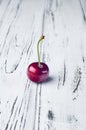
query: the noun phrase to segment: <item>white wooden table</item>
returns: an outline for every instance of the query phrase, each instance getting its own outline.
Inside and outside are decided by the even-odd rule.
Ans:
[[[0,0],[0,130],[86,130],[86,0]],[[39,38],[42,34],[45,35],[45,39],[41,46],[41,61],[45,62],[49,66],[50,72],[48,80],[46,82],[37,84],[37,83],[32,82],[27,78],[26,71],[29,64],[37,60],[37,55],[36,48],[37,42]]]

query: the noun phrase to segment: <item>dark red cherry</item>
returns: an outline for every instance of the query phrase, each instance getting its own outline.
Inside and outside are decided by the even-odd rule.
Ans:
[[[27,71],[27,75],[29,79],[35,82],[41,82],[45,81],[48,77],[49,73],[49,69],[47,65],[45,63],[41,62],[40,63],[40,58],[39,45],[40,43],[44,38],[43,34],[38,41],[37,46],[38,62],[35,62],[29,65]]]
[[[49,69],[47,65],[45,63],[41,62],[40,61],[40,65],[39,67],[38,62],[33,62],[35,63],[30,64],[27,69],[27,74],[28,78],[34,82],[41,82],[45,81],[48,77],[49,73]]]

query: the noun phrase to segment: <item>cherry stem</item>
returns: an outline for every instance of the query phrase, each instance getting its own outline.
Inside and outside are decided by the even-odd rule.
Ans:
[[[44,39],[44,36],[41,36],[39,40],[38,39],[37,48],[38,60],[38,66],[41,67],[40,61],[40,57],[39,46],[40,42]]]

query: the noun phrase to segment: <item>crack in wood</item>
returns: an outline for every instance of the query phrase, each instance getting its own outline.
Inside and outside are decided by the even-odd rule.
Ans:
[[[85,57],[83,55],[82,60],[84,64],[85,62]]]
[[[22,103],[18,113],[18,117],[20,114],[22,106],[24,104],[24,110],[21,117],[21,115],[20,126],[19,126],[19,130],[21,129],[22,125],[23,124],[23,129],[25,126],[24,125],[26,124],[26,117],[27,117],[27,113],[29,108],[30,96],[31,95],[31,90],[30,93],[29,92],[27,97],[28,100],[27,101],[26,100],[24,101],[24,97],[25,97],[27,91],[28,92],[29,91],[29,87],[30,87],[30,82],[29,82],[29,85],[27,81],[27,88],[26,91],[24,92],[24,95],[22,99]],[[25,111],[25,109],[27,110]],[[24,112],[26,112],[25,114]],[[24,116],[26,116],[24,117]],[[24,122],[24,123],[23,123]]]
[[[77,99],[75,96],[73,99],[73,101]]]
[[[31,90],[27,97],[28,100],[27,101],[26,110],[25,117],[23,125],[23,130],[25,127],[27,116],[28,111],[29,109],[29,104],[30,102]],[[22,123],[22,122],[21,121],[21,123]]]
[[[61,84],[61,76],[59,74],[58,79],[58,83],[57,87],[59,90],[59,88]]]
[[[23,0],[20,0],[17,6],[16,12],[12,21],[9,26],[6,34],[5,39],[3,43],[2,47],[0,51],[0,56],[1,56],[6,43],[6,41],[8,37],[9,33],[14,21],[16,18],[21,4]],[[10,0],[8,3],[9,6],[10,2]]]
[[[39,97],[39,106],[38,119],[38,130],[40,130],[40,122],[41,110],[41,96],[42,88],[42,84],[40,84],[39,88],[40,86]]]
[[[11,111],[11,114],[12,116],[16,103],[18,99],[18,96],[17,96],[13,104]]]
[[[55,20],[54,13],[52,11],[51,14],[53,26],[54,32],[55,30]]]
[[[85,3],[82,4],[81,0],[79,0],[82,12],[84,21],[86,22],[86,14],[83,4]]]
[[[20,120],[20,124],[19,129],[21,130],[23,119],[24,121],[24,113],[23,113]]]
[[[23,130],[24,130],[26,122],[26,119],[24,119]]]
[[[61,84],[62,85],[64,86],[66,81],[66,65],[64,61],[63,71],[59,72],[57,80],[58,82],[57,88],[59,89]]]
[[[36,117],[37,111],[37,104],[38,92],[38,85],[37,85],[35,98],[35,106],[34,117],[33,130],[35,130]]]
[[[66,79],[66,66],[64,61],[64,69],[63,80],[63,86],[64,86]]]
[[[12,24],[12,22],[9,26],[9,27],[6,34],[5,39],[3,43],[2,47],[0,51],[0,57],[2,54],[3,50],[6,43],[7,38],[9,34]]]
[[[5,61],[5,73],[8,74],[14,73],[14,70],[15,72],[18,67],[22,59],[24,53],[25,47],[21,53],[21,55],[18,62],[10,72],[7,71],[7,58]]]
[[[75,89],[74,88],[73,93],[75,93],[78,89],[81,79],[79,79]]]
[[[26,52],[27,52],[27,56],[29,52],[31,55],[30,51],[30,47],[31,48],[34,42],[34,37],[33,39],[34,33],[34,31],[33,31],[31,36],[31,40]],[[29,56],[30,58],[30,55]]]
[[[25,99],[25,96],[29,89],[30,83],[28,84],[28,82],[26,83],[26,86],[27,86],[27,90],[25,86],[25,91],[24,91],[24,94],[20,106],[17,110],[16,116],[14,115],[13,124],[11,125],[11,128],[13,127],[15,129],[15,126],[17,127],[17,125],[16,122],[18,122],[19,123],[19,122],[16,117],[19,117],[21,115],[22,107],[24,110],[23,110],[23,113],[22,113],[22,120],[20,120],[19,130],[21,129],[22,125],[24,125],[27,122],[25,121],[26,120],[26,114],[27,112],[26,112],[26,108],[27,108],[28,103],[26,103],[26,99]],[[28,96],[27,97],[28,98],[27,102],[29,102],[30,98],[28,98]],[[28,93],[29,97],[30,97],[30,93]],[[23,105],[24,105],[24,108],[23,108]],[[24,116],[25,115],[25,117]],[[25,122],[23,123],[23,122]],[[25,112],[26,112],[26,113]],[[16,119],[16,120],[15,120]],[[14,125],[14,126],[13,126]],[[24,127],[24,126],[23,126]]]
[[[19,130],[21,130],[22,124],[25,119],[24,118],[24,114],[25,108],[27,104],[26,103],[26,99],[24,105],[24,110],[21,117],[19,128]],[[18,114],[19,117],[20,113],[19,115],[20,111]],[[22,106],[21,107],[22,109]]]
[[[12,116],[14,111],[14,110],[18,97],[16,97],[12,106],[11,113],[8,121],[6,126],[5,130],[7,130]]]
[[[22,59],[25,52],[28,53],[26,54],[26,58],[28,54],[29,52],[29,58],[31,54],[30,48],[32,47],[32,46],[34,42],[33,43],[33,39],[34,31],[32,31],[31,40],[29,45],[28,42],[27,42],[22,51],[19,59],[17,64],[14,65],[12,70],[8,72],[7,69],[7,64],[8,60],[6,58],[5,63],[5,73],[9,74],[14,73],[14,70],[15,72],[18,67]],[[9,47],[7,51],[7,58],[9,54],[10,45],[9,43]],[[15,35],[15,39],[16,41],[14,42],[17,42],[17,35]],[[34,22],[34,17],[33,20]],[[16,48],[16,43],[15,46]],[[18,45],[17,47],[19,47]],[[27,47],[28,45],[28,49]],[[34,24],[34,23],[33,22],[33,24]],[[33,30],[34,30],[34,29],[33,28]],[[25,50],[26,50],[27,51],[25,51]]]
[[[14,120],[15,120],[18,109],[18,107],[17,107],[14,113],[13,120],[13,121],[10,126],[10,122],[9,124],[10,130],[12,129]],[[11,118],[12,118],[12,117],[11,116]],[[10,121],[11,123],[11,120]]]
[[[50,109],[48,112],[48,119],[50,120],[54,120],[54,114]]]
[[[30,84],[28,84],[28,82],[26,83],[27,89],[26,89],[26,87],[25,88],[24,94],[22,99],[20,107],[17,107],[16,110],[14,111],[14,107],[15,107],[15,101],[12,107],[11,114],[9,118],[7,125],[6,126],[5,130],[8,130],[8,126],[10,129],[11,130],[12,128],[14,128],[14,130],[16,129],[17,123],[18,121],[16,117],[19,117],[20,116],[20,114],[23,104],[25,105],[24,110],[25,110],[26,105],[28,106],[28,103],[27,104],[23,102],[26,102],[26,100],[24,101],[24,97],[25,97],[27,90],[29,90],[29,86],[30,86]],[[30,94],[28,94],[30,98]],[[24,116],[24,112],[22,116]],[[21,124],[23,123],[20,121]],[[27,100],[28,102],[30,101]],[[14,118],[12,119],[12,117]],[[13,127],[14,124],[14,127]],[[26,112],[27,113],[27,111]],[[15,113],[13,114],[13,113]],[[25,117],[26,118],[26,116]],[[27,97],[28,98],[28,97]],[[28,108],[27,108],[28,109]],[[16,119],[16,120],[15,120]],[[23,121],[23,120],[22,120]],[[11,124],[10,124],[11,123]]]
[[[14,126],[14,129],[12,130],[16,130],[16,125],[17,127],[18,120],[16,120],[16,122]],[[10,128],[10,130],[11,130],[11,129]]]
[[[16,18],[21,5],[23,0],[20,0],[18,4],[17,5],[16,12],[14,18]]]
[[[73,93],[74,93],[78,90],[81,80],[81,76],[82,72],[81,74],[81,68],[77,68],[74,79],[74,83],[75,89],[74,87]]]

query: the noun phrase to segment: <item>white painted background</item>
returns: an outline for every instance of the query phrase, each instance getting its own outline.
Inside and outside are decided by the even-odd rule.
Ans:
[[[0,130],[86,130],[86,0],[0,0]],[[27,78],[26,71],[29,64],[37,60],[37,55],[36,48],[37,42],[39,38],[42,34],[45,35],[45,39],[41,46],[41,61],[42,61],[48,64],[50,71],[50,75],[47,81],[41,84],[37,84],[32,82]]]

